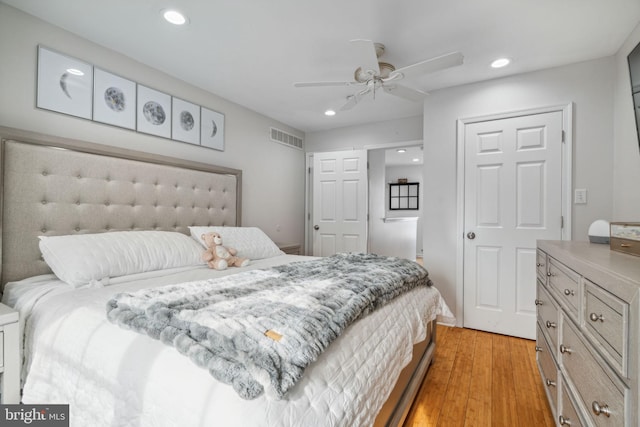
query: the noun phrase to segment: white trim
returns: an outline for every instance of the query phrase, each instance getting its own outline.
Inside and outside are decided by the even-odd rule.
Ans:
[[[313,169],[313,153],[306,153],[305,182],[305,215],[304,222],[305,226],[304,228],[305,232],[304,235],[305,239],[304,250],[305,255],[313,253],[313,243],[311,235],[311,216],[313,211],[312,200],[313,182],[310,171]]]
[[[462,327],[464,323],[464,311],[463,307],[464,301],[464,185],[465,125],[473,123],[510,118],[521,116],[561,111],[563,118],[563,130],[565,138],[562,147],[562,211],[564,226],[562,230],[562,240],[570,240],[572,235],[572,205],[571,201],[573,148],[573,102],[563,105],[557,105],[482,116],[458,119],[456,140],[457,151],[457,221],[456,234],[458,234],[456,247],[456,318],[456,326]]]
[[[410,140],[408,141],[393,142],[376,144],[363,145],[363,149],[367,150],[384,149],[394,148],[399,147],[422,146],[424,141],[420,140]]]
[[[463,327],[463,318],[464,312],[463,308],[464,296],[464,199],[464,184],[465,180],[464,159],[464,133],[466,123],[464,119],[457,120],[457,133],[456,137],[457,151],[457,184],[456,188],[457,196],[457,221],[456,234],[460,233],[456,239],[456,305],[455,309],[456,317],[456,326]]]

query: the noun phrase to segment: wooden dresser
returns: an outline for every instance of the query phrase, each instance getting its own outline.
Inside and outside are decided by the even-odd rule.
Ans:
[[[537,362],[557,425],[584,426],[638,426],[640,356],[639,351],[640,327],[640,257],[614,252],[607,245],[570,241],[538,241],[537,258]]]

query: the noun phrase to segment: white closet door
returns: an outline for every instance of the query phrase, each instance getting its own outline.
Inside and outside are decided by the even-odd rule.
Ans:
[[[535,264],[537,239],[562,239],[562,111],[474,123],[465,124],[465,183],[464,210],[465,232],[464,259],[464,326],[471,328],[531,339],[535,338],[535,317],[536,279]]]

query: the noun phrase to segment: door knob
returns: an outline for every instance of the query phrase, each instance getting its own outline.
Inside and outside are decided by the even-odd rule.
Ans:
[[[314,227],[314,230],[319,230],[320,227],[318,225],[314,225],[313,229]]]
[[[468,232],[467,234],[467,238],[471,240],[475,239],[476,236],[474,232]]]

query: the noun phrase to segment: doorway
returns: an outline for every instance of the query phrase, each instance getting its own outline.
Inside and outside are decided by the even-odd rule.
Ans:
[[[531,339],[535,337],[535,308],[536,282],[535,265],[536,239],[562,239],[570,235],[568,205],[566,198],[570,188],[570,149],[565,135],[571,106],[463,120],[459,121],[458,147],[459,151],[459,221],[461,232],[459,260],[462,296],[462,323],[464,327]]]
[[[422,213],[423,199],[422,195],[423,185],[423,155],[422,144],[416,145],[407,144],[401,147],[372,149],[368,151],[369,169],[369,212],[370,216],[369,229],[369,251],[380,255],[397,256],[408,259],[414,260],[422,257]]]
[[[378,225],[388,216],[385,211],[386,201],[386,151],[392,151],[393,157],[402,156],[405,160],[397,159],[389,161],[390,173],[394,176],[390,179],[397,180],[396,174],[404,175],[403,165],[413,164],[413,167],[422,167],[422,141],[414,141],[398,142],[363,146],[368,165],[368,177],[365,187],[360,186],[365,192],[368,202],[366,209],[367,234],[363,251],[370,251],[371,242],[381,231],[373,226],[374,221]],[[305,203],[306,208],[305,223],[305,254],[310,255],[314,254],[314,241],[318,230],[314,230],[315,225],[322,226],[314,220],[320,216],[316,213],[318,200],[313,201],[319,193],[315,191],[319,184],[314,176],[315,172],[319,169],[318,161],[327,157],[339,159],[343,156],[353,154],[361,150],[349,150],[345,151],[307,153],[306,158],[307,173]],[[392,216],[408,216],[405,211],[397,210]],[[421,230],[417,230],[417,240],[421,248]],[[382,172],[371,173],[372,168],[381,168]],[[406,155],[396,151],[403,148],[407,150]],[[324,242],[333,242],[335,238],[327,237]],[[411,248],[412,260],[416,254],[420,255],[420,249],[414,254]],[[328,189],[334,185],[330,182],[324,186]],[[329,246],[325,245],[325,254],[328,254]],[[421,158],[419,162],[411,161],[417,157]],[[410,150],[421,150],[418,155]],[[328,194],[337,194],[329,191]],[[416,213],[411,211],[412,216]],[[327,164],[332,164],[331,160]]]

